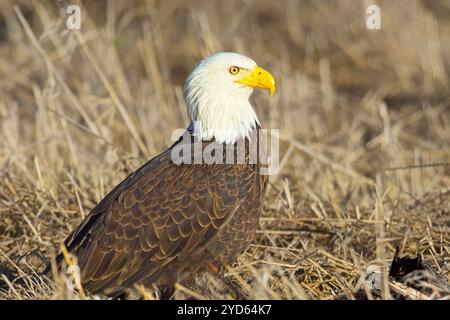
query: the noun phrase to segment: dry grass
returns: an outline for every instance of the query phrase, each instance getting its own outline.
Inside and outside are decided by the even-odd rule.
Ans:
[[[182,96],[182,84],[192,65],[202,57],[220,50],[238,51],[252,57],[276,76],[279,90],[272,100],[264,93],[255,93],[255,104],[262,123],[268,128],[280,128],[283,170],[272,178],[260,226],[255,242],[228,271],[228,277],[248,298],[289,299],[329,299],[344,295],[351,298],[355,288],[362,285],[368,264],[377,264],[385,272],[397,246],[405,253],[422,255],[425,262],[447,282],[450,277],[450,165],[450,126],[449,72],[450,68],[450,1],[377,1],[382,7],[382,31],[370,31],[365,28],[365,1],[359,1],[188,1],[145,1],[128,4],[124,1],[86,1],[82,9],[82,28],[81,33],[65,29],[64,1],[6,1],[0,5],[0,268],[25,275],[26,287],[10,283],[0,294],[0,299],[78,298],[57,282],[46,284],[29,276],[41,264],[35,255],[22,257],[36,248],[49,258],[56,247],[107,192],[142,162],[169,146],[172,129],[186,127],[187,117]],[[190,288],[177,286],[176,298],[231,298],[232,294],[208,275],[197,278],[197,286]],[[440,286],[434,288],[432,297],[442,297],[450,293]],[[385,289],[380,295],[389,299],[389,292]]]

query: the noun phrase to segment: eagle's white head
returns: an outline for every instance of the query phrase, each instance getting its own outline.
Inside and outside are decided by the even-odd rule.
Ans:
[[[249,98],[254,88],[265,88],[270,89],[272,95],[275,91],[275,82],[273,76],[267,71],[258,66],[252,59],[236,53],[228,52],[220,52],[204,59],[197,64],[185,82],[184,92],[190,118],[189,130],[199,138],[205,140],[214,138],[219,143],[235,143],[239,138],[247,137],[250,133],[259,123],[257,116],[250,103]]]

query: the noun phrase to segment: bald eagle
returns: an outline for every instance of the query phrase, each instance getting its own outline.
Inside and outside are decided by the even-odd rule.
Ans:
[[[190,123],[184,135],[171,147],[147,162],[118,185],[99,203],[65,241],[66,249],[76,258],[80,271],[81,282],[84,289],[93,294],[101,293],[108,294],[122,292],[139,285],[149,288],[156,286],[162,290],[173,287],[174,283],[188,278],[207,265],[217,266],[218,270],[226,264],[234,261],[247,247],[251,241],[258,223],[267,185],[267,176],[260,171],[265,155],[258,131],[262,130],[257,116],[249,100],[253,88],[268,88],[273,95],[276,82],[271,74],[257,65],[252,59],[236,53],[222,52],[205,58],[197,64],[185,82],[184,93],[190,119]],[[200,161],[205,150],[212,150],[215,162]],[[56,259],[59,269],[65,264],[62,252]],[[235,161],[229,162],[230,154]]]

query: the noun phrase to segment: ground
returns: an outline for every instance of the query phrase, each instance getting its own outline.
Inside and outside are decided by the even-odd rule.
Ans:
[[[42,257],[51,258],[59,244],[104,195],[141,164],[170,145],[173,129],[187,127],[187,116],[182,95],[183,81],[195,63],[206,55],[223,50],[241,52],[275,75],[278,91],[272,99],[266,92],[256,92],[253,101],[264,128],[280,129],[280,172],[272,176],[256,238],[251,246],[226,272],[224,278],[231,281],[234,291],[210,274],[199,275],[192,287],[177,285],[175,298],[233,298],[236,292],[250,299],[321,299],[354,298],[358,289],[368,290],[365,279],[368,266],[378,266],[385,275],[397,248],[401,255],[418,256],[442,281],[424,293],[429,297],[447,298],[450,292],[444,283],[450,280],[450,78],[450,3],[446,1],[373,1],[381,7],[381,30],[368,30],[365,23],[367,1],[350,0],[342,1],[172,1],[94,1],[80,2],[82,17],[81,32],[67,29],[64,2],[7,0],[0,3],[0,269],[3,274],[0,299],[80,298],[58,282],[33,280],[33,270],[42,270]],[[10,282],[17,274],[25,277],[25,286]],[[380,297],[393,298],[389,290],[381,290]],[[142,287],[141,293],[149,299],[153,295]],[[383,289],[388,286],[388,277],[383,277]]]

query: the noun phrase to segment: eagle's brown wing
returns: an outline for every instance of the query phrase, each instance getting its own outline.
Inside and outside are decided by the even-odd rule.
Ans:
[[[184,260],[191,253],[207,243],[236,211],[239,207],[242,196],[251,192],[251,180],[255,179],[255,170],[248,170],[248,165],[176,165],[170,160],[170,149],[164,153],[151,160],[121,183],[98,204],[66,241],[67,249],[77,257],[83,284],[86,289],[93,293],[117,286],[128,287],[141,282],[152,283],[160,278],[169,266]]]

